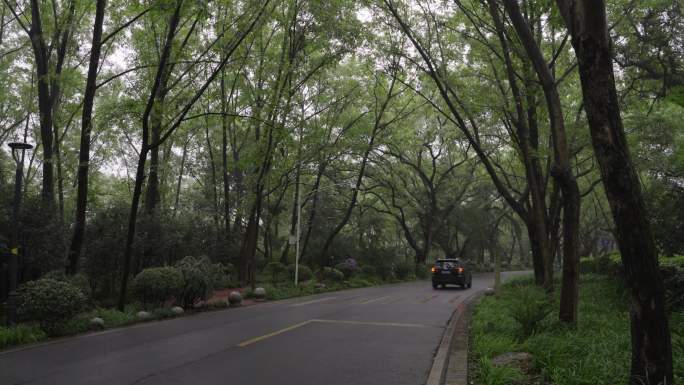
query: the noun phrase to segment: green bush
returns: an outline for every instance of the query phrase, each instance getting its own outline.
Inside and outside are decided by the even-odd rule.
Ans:
[[[672,314],[670,318],[670,323],[672,339],[673,368],[675,379],[673,383],[677,384],[680,383],[684,383],[684,311],[680,311]]]
[[[311,280],[313,277],[313,272],[310,267],[300,264],[298,274],[298,281],[302,282]],[[290,264],[287,268],[290,279],[294,281],[295,269],[295,264]]]
[[[92,294],[92,290],[88,279],[86,275],[80,273],[72,275],[68,275],[62,270],[54,270],[45,274],[40,278],[52,279],[58,281],[66,282],[78,287],[87,298],[91,298]]]
[[[529,352],[533,357],[532,367],[541,377],[536,382],[558,385],[610,385],[628,382],[630,360],[629,301],[619,289],[620,284],[604,275],[583,275],[582,280],[578,322],[575,328],[564,326],[556,320],[558,315],[557,309],[546,319],[532,336],[520,341],[520,326],[509,311],[501,311],[511,307],[520,300],[521,290],[535,286],[531,278],[503,284],[496,295],[484,298],[476,307],[472,322],[473,348],[475,366],[481,365],[481,357],[492,358],[500,354],[510,352]],[[684,321],[678,330],[684,333]],[[475,368],[474,372],[479,373],[481,369]],[[673,335],[677,334],[675,325]]]
[[[322,281],[341,282],[345,279],[344,274],[340,271],[334,268],[328,267],[324,267],[316,273],[317,278]]]
[[[211,263],[207,257],[199,257],[187,256],[176,264],[183,277],[183,287],[181,297],[182,306],[186,308],[191,308],[198,300],[205,300],[213,294],[213,290],[211,276]]]
[[[429,267],[425,265],[416,265],[415,276],[416,278],[421,279],[426,279],[430,277],[430,267]]]
[[[554,309],[553,303],[549,299],[547,295],[541,288],[529,286],[519,288],[516,292],[516,296],[508,307],[508,310],[515,321],[519,324],[521,337],[525,338],[530,336],[539,330],[541,323]]]
[[[526,378],[518,369],[505,366],[494,366],[488,357],[481,357],[479,364],[479,369],[476,375],[479,378],[482,385],[507,385],[521,382]]]
[[[274,284],[278,282],[288,270],[286,266],[280,262],[272,261],[267,264],[264,268],[264,272],[271,275],[271,282]]]
[[[347,258],[346,260],[334,266],[334,268],[340,271],[344,274],[345,278],[348,279],[355,275],[359,268],[357,263],[355,259],[351,258]]]
[[[135,276],[131,286],[134,296],[147,308],[148,303],[156,306],[160,306],[167,300],[172,297],[178,297],[182,293],[184,286],[184,279],[183,275],[179,269],[174,267],[155,267],[145,269]]]
[[[47,334],[41,329],[35,326],[17,325],[17,326],[8,328],[6,327],[0,327],[0,350],[8,348],[16,345],[39,342],[47,338]]]
[[[376,269],[372,266],[369,265],[365,265],[360,268],[360,274],[365,277],[373,277],[377,274]]]
[[[396,265],[395,272],[396,278],[401,280],[414,279],[415,277],[415,264],[411,261],[404,261]]]
[[[215,263],[210,266],[212,287],[215,289],[222,289],[235,287],[236,285],[231,276],[232,272],[232,264],[228,267],[220,263]]]
[[[680,268],[673,266],[660,266],[660,273],[663,278],[663,281],[665,289],[666,305],[669,311],[684,311],[684,268]]]
[[[87,299],[80,289],[70,283],[49,279],[40,279],[35,281],[31,281],[21,285],[17,291],[17,308],[18,314],[21,319],[41,322],[41,327],[48,332],[52,324],[72,317],[84,309]]]

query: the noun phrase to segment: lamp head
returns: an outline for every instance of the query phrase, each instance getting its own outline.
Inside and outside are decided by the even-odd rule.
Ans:
[[[34,147],[30,144],[21,142],[12,142],[7,145],[14,151],[15,150],[29,150],[33,148]]]

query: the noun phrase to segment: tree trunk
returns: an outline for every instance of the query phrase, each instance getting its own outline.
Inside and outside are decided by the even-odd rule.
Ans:
[[[658,270],[658,256],[648,220],[637,174],[632,162],[622,123],[615,84],[605,4],[603,0],[557,0],[558,6],[572,37],[572,43],[577,57],[585,107],[595,154],[598,161],[604,186],[613,217],[626,280],[631,292],[631,307],[630,311],[632,354],[630,384],[673,384],[672,350],[670,332],[666,313],[663,281]]]
[[[554,162],[551,174],[558,184],[562,192],[563,210],[563,283],[561,293],[559,317],[561,321],[572,324],[576,323],[579,286],[579,259],[578,255],[579,245],[579,236],[580,195],[576,180],[570,169],[570,157],[565,130],[564,119],[560,98],[556,87],[556,83],[531,30],[521,13],[517,0],[505,0],[504,4],[519,37],[532,63],[545,95],[553,140]],[[557,246],[551,243],[548,261],[552,271],[553,267],[552,248]],[[546,227],[553,229],[554,225]]]
[[[78,263],[83,243],[86,221],[89,164],[92,123],[92,113],[96,90],[97,75],[101,51],[101,43],[106,0],[97,0],[90,59],[84,97],[82,114],[77,187],[76,211],[74,227],[74,231],[69,249],[67,274],[75,274],[78,269]]]
[[[36,0],[31,0],[31,26],[29,31],[29,35],[32,45],[35,62],[38,86],[40,133],[43,150],[42,182],[41,197],[48,210],[52,212],[54,205],[53,140],[52,105],[49,82],[49,53],[45,41],[43,33],[40,10],[40,3]]]

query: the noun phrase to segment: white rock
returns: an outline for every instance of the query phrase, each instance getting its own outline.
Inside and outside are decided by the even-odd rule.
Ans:
[[[171,312],[176,315],[179,315],[184,313],[184,309],[182,307],[178,306],[175,306],[171,308]]]
[[[262,287],[257,287],[254,291],[254,295],[256,300],[265,300],[266,294],[266,290]]]
[[[488,296],[490,296],[494,295],[495,291],[493,288],[489,287],[484,290],[484,294]]]
[[[140,320],[145,320],[151,318],[151,314],[149,312],[145,311],[139,311],[137,314],[137,318]]]
[[[234,291],[229,294],[228,300],[230,305],[230,306],[235,307],[240,306],[242,302],[242,296],[238,291]]]
[[[90,328],[94,330],[104,329],[105,323],[103,319],[99,317],[95,317],[91,319],[90,318],[89,324]]]

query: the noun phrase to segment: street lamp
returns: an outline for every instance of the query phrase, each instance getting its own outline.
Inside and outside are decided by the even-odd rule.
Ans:
[[[9,281],[9,292],[7,306],[7,324],[12,327],[16,322],[16,292],[18,277],[18,262],[19,246],[18,241],[19,233],[18,220],[20,212],[24,159],[24,154],[26,150],[30,150],[34,147],[29,144],[21,142],[14,142],[8,144],[11,149],[13,159],[15,160],[16,165],[14,197],[12,217],[12,226],[10,242]],[[17,153],[21,151],[21,156]]]

